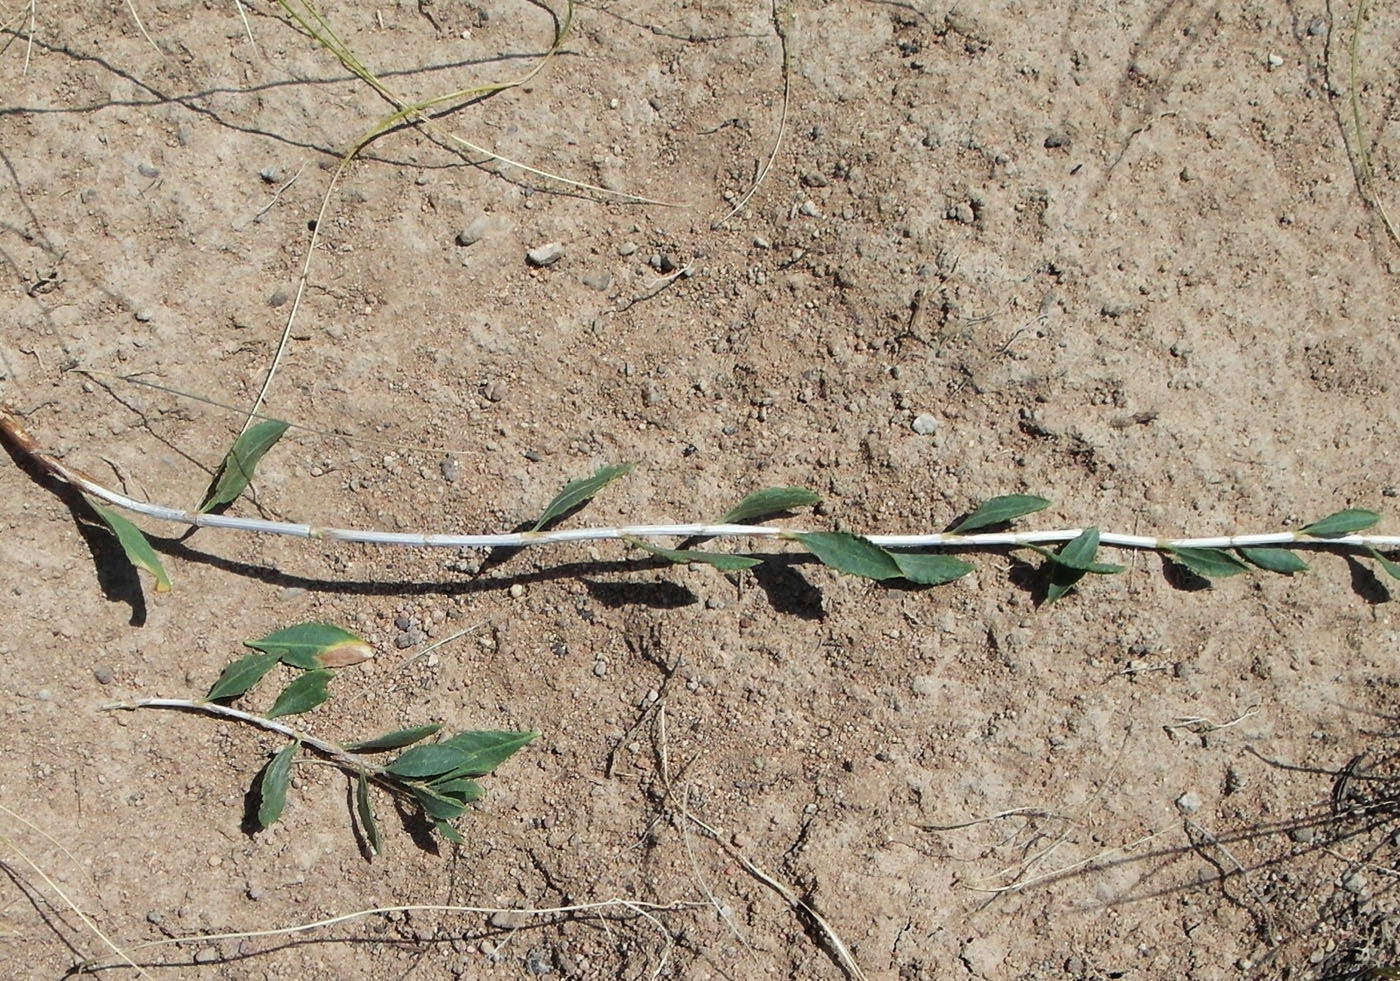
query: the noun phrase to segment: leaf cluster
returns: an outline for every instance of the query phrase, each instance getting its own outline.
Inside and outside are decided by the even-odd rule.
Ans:
[[[259,772],[255,784],[258,826],[265,829],[280,819],[286,804],[293,763],[305,748],[313,749],[355,780],[354,813],[370,851],[378,853],[383,845],[371,802],[370,783],[378,784],[418,811],[443,838],[457,843],[463,839],[452,825],[481,794],[479,780],[540,734],[532,731],[466,731],[432,743],[421,742],[441,731],[439,722],[387,732],[340,746],[317,740],[277,724],[263,726],[292,736]],[[258,724],[309,711],[327,701],[334,670],[371,657],[370,646],[357,636],[331,624],[307,623],[283,629],[260,639],[244,641],[254,652],[228,664],[205,698],[212,703],[244,696],[278,663],[301,671],[277,696],[265,716],[244,717]],[[370,761],[367,756],[401,749],[406,751],[385,763]]]

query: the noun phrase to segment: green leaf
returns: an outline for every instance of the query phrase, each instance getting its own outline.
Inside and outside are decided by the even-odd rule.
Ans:
[[[405,778],[430,778],[450,773],[464,758],[462,751],[444,743],[434,743],[411,748],[385,767],[386,773]]]
[[[344,746],[345,751],[356,753],[369,753],[401,748],[410,745],[436,733],[441,727],[441,723],[433,723],[389,732]]]
[[[470,803],[480,799],[482,795],[482,789],[475,781],[463,778],[446,780],[438,780],[430,783],[431,788],[437,792]]]
[[[259,461],[283,435],[289,427],[289,423],[278,420],[262,420],[247,428],[237,439],[225,457],[209,486],[199,509],[201,513],[232,503],[246,488]]]
[[[664,548],[638,539],[628,539],[631,544],[651,554],[675,563],[703,563],[714,567],[722,571],[741,571],[761,564],[762,560],[749,556],[724,553],[714,553],[696,550],[684,550]]]
[[[358,771],[355,797],[357,814],[368,845],[372,854],[378,854],[381,850],[381,840],[369,798],[369,782],[365,771]]]
[[[1167,550],[1171,556],[1195,574],[1207,578],[1220,578],[1232,576],[1248,570],[1248,565],[1231,553],[1222,549],[1206,548],[1169,548]]]
[[[1063,546],[1059,552],[1053,552],[1038,545],[1030,544],[1026,546],[1030,548],[1066,570],[1103,575],[1112,575],[1127,571],[1125,566],[1093,561],[1098,549],[1100,534],[1096,527],[1090,527],[1075,539]]]
[[[494,771],[500,764],[540,736],[539,731],[470,731],[457,734],[437,745],[451,748],[461,754],[460,761],[450,770],[450,777],[475,777],[484,776]]]
[[[467,805],[465,801],[440,793],[425,785],[413,784],[408,787],[412,794],[429,817],[436,820],[453,820],[465,812]]]
[[[1033,546],[1035,550],[1047,556],[1049,569],[1046,604],[1053,604],[1077,586],[1078,582],[1100,564],[1094,561],[1099,545],[1100,533],[1098,527],[1089,527],[1054,553]]]
[[[632,464],[600,467],[592,476],[570,482],[552,499],[531,530],[538,531],[551,521],[561,516],[589,500],[610,483],[632,470]]]
[[[1335,537],[1355,533],[1370,527],[1378,522],[1381,516],[1377,513],[1366,509],[1346,509],[1334,513],[1301,529],[1299,533],[1315,537]]]
[[[818,494],[800,487],[775,487],[760,490],[750,494],[719,518],[718,524],[735,524],[748,522],[761,517],[766,517],[796,508],[817,505],[821,499]]]
[[[290,772],[293,761],[301,745],[300,740],[293,740],[280,750],[263,768],[258,779],[260,802],[257,814],[257,820],[260,828],[266,829],[278,820],[284,808],[290,781]]]
[[[1012,495],[998,496],[983,503],[974,511],[951,529],[953,533],[969,532],[1010,521],[1030,513],[1044,509],[1052,503],[1048,500],[1034,495]]]
[[[229,664],[206,696],[206,700],[213,701],[241,696],[260,680],[279,661],[276,654],[251,654],[243,657]]]
[[[955,580],[969,573],[975,568],[973,564],[949,555],[929,553],[905,552],[891,550],[887,553],[893,559],[903,578],[918,584],[931,586],[944,584]]]
[[[342,667],[361,662],[372,657],[372,648],[360,637],[333,625],[318,623],[305,623],[282,629],[257,640],[245,640],[244,645],[253,649],[276,655],[289,666],[309,670],[327,667]]]
[[[823,563],[839,572],[879,580],[901,577],[903,573],[891,554],[862,537],[842,532],[795,533],[790,536],[799,542]]]
[[[1372,548],[1367,550],[1370,556],[1379,562],[1386,573],[1394,579],[1400,580],[1400,565],[1393,561],[1387,558],[1376,549]]]
[[[1289,549],[1276,547],[1241,547],[1236,550],[1246,560],[1264,570],[1290,575],[1308,570],[1308,565],[1295,553]]]
[[[303,713],[323,703],[328,698],[327,685],[334,676],[334,671],[327,669],[311,670],[297,678],[283,690],[266,716],[270,719],[290,715]]]
[[[434,829],[446,840],[452,843],[461,845],[465,844],[465,840],[450,824],[445,821],[439,820],[434,823]]]
[[[88,503],[115,535],[127,559],[135,566],[152,574],[156,581],[155,588],[157,592],[170,591],[171,584],[160,559],[141,530],[129,520],[112,510],[98,505],[89,499]]]

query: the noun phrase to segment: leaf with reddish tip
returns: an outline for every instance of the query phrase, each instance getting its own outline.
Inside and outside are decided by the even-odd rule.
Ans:
[[[286,665],[307,670],[344,667],[360,663],[371,658],[374,652],[369,644],[356,635],[333,625],[318,623],[305,623],[279,630],[260,639],[244,641],[245,646],[270,654],[275,653]]]

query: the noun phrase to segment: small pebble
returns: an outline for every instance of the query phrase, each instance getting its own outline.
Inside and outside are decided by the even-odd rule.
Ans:
[[[220,959],[219,951],[215,948],[207,947],[201,949],[195,953],[194,958],[195,963],[202,964],[214,963]]]
[[[94,676],[98,683],[104,685],[109,685],[113,680],[113,673],[110,668],[103,666],[99,666],[94,671]]]
[[[492,380],[483,388],[483,393],[487,400],[494,403],[502,401],[508,393],[508,389],[506,385],[499,380]]]
[[[611,274],[605,271],[596,271],[584,274],[581,278],[584,285],[592,289],[602,292],[607,290],[611,284]]]
[[[489,925],[495,929],[510,930],[520,929],[530,924],[531,918],[525,913],[513,910],[498,910],[491,915],[488,921]]]
[[[147,323],[152,320],[152,316],[148,311],[140,310],[134,313],[134,318],[141,323]]]
[[[638,247],[636,243],[630,241],[617,246],[617,252],[619,256],[626,257],[633,255],[638,251]]]
[[[519,583],[515,583],[510,586],[508,590],[509,596],[513,599],[520,599],[525,594],[525,586]]]
[[[563,256],[564,252],[562,244],[558,242],[553,242],[529,250],[526,255],[527,262],[534,267],[541,268],[553,265]]]
[[[149,164],[143,163],[138,166],[138,171],[143,177],[150,178],[157,178],[160,174],[159,169]]]
[[[1345,876],[1342,882],[1342,888],[1353,895],[1361,895],[1365,893],[1367,888],[1367,881],[1364,875],[1358,872]]]
[[[1044,148],[1051,149],[1064,148],[1069,146],[1071,141],[1067,133],[1058,130],[1052,132],[1044,138]]]
[[[931,435],[937,430],[937,422],[936,417],[929,413],[922,413],[915,418],[912,424],[912,428],[915,433],[921,435]]]
[[[607,673],[607,667],[606,662],[599,660],[593,666],[592,671],[595,677],[603,678]]]
[[[1266,61],[1267,67],[1271,70],[1276,69],[1283,66],[1285,60],[1280,56],[1272,52],[1267,55]]]
[[[407,614],[401,614],[396,617],[394,622],[396,627],[401,631],[409,629],[412,625],[412,620]]]
[[[395,647],[401,650],[409,648],[421,643],[424,639],[424,635],[422,631],[416,628],[400,632],[395,639]]]
[[[755,236],[753,240],[753,245],[755,248],[767,250],[772,246],[769,240],[761,236]]]
[[[275,166],[269,166],[259,170],[259,176],[264,183],[272,184],[277,183],[280,178],[280,171]]]
[[[488,230],[488,223],[485,216],[478,216],[466,226],[457,232],[455,239],[457,245],[464,247],[470,246],[481,240],[486,234]]]
[[[456,483],[459,478],[459,465],[455,457],[446,457],[440,463],[440,471],[445,481],[449,483]]]
[[[801,215],[808,217],[818,217],[819,211],[813,200],[808,199],[799,206],[798,211]]]
[[[553,968],[551,958],[545,950],[537,948],[530,950],[525,959],[525,966],[528,973],[537,976],[542,976],[553,972]]]
[[[163,917],[161,913],[154,910],[146,912],[145,917],[149,923],[158,925],[163,921]]]
[[[284,305],[289,298],[288,294],[283,290],[279,289],[270,294],[267,301],[268,305],[275,308]]]
[[[1186,792],[1179,796],[1175,802],[1176,807],[1183,813],[1189,814],[1194,813],[1201,808],[1202,802],[1199,796],[1193,792]]]
[[[1321,16],[1313,17],[1307,26],[1307,35],[1314,37],[1322,36],[1326,33],[1327,27],[1326,20]]]

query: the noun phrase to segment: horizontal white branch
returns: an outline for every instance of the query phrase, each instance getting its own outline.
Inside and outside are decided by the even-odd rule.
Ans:
[[[200,513],[142,502],[95,483],[91,479],[63,468],[63,476],[85,493],[132,512],[152,518],[187,525],[342,542],[413,547],[472,548],[520,547],[620,539],[663,540],[694,538],[786,539],[807,533],[808,529],[736,524],[651,524],[510,533],[461,534],[436,534],[337,528],[236,516]],[[1168,548],[1235,548],[1307,543],[1333,548],[1390,550],[1400,548],[1400,536],[1356,535],[1316,538],[1286,531],[1279,532],[1192,538],[1163,538],[1107,532],[1100,533],[1100,544],[1128,549],[1157,550]],[[878,546],[890,548],[980,549],[1063,543],[1078,537],[1084,529],[1076,528],[1033,531],[961,534],[951,533],[875,534],[863,536]]]

